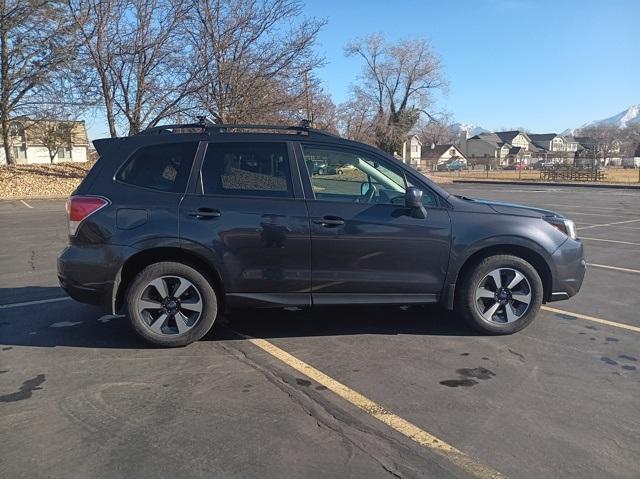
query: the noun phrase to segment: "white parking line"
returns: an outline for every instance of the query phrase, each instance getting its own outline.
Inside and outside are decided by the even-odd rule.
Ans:
[[[588,263],[588,267],[593,267],[607,269],[631,273],[640,274],[640,270],[633,269],[620,267],[605,265],[598,264],[592,263]]]
[[[606,325],[628,330],[640,333],[640,327],[630,325],[607,320],[577,313],[558,309],[543,305],[541,308],[542,310],[555,313],[569,316],[573,316],[575,318],[591,321]]]
[[[581,237],[578,239],[585,240],[594,241],[607,242],[621,244],[633,245],[640,246],[640,243],[624,241],[614,240],[603,239],[599,238],[585,237]]]
[[[605,224],[596,224],[577,228],[578,230],[582,230],[592,228],[610,226],[622,224],[640,222],[640,219],[632,219],[634,220],[621,221],[617,222],[613,222]]]
[[[28,203],[23,200],[19,200],[22,204],[31,209],[33,209],[33,206],[29,205]]]
[[[31,301],[27,302],[13,303],[8,304],[0,305],[0,309],[7,309],[20,307],[27,306],[42,304],[71,300],[73,298],[67,297],[60,297],[56,298],[41,300]]]

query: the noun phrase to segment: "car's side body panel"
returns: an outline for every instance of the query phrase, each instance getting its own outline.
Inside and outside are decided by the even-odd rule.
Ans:
[[[457,199],[413,169],[373,147],[335,137],[321,136],[314,142],[364,152],[401,170],[412,185],[431,190],[437,198],[437,207],[427,208],[427,218],[412,218],[403,207],[386,204],[353,204],[315,201],[299,144],[310,139],[303,134],[259,133],[202,133],[148,135],[95,141],[101,159],[74,193],[104,196],[113,203],[86,219],[59,258],[60,283],[78,300],[115,308],[117,294],[123,294],[122,272],[129,260],[146,251],[181,251],[215,271],[230,305],[273,306],[324,304],[441,302],[451,306],[462,267],[478,252],[503,247],[522,247],[542,260],[552,279],[546,300],[563,299],[577,293],[585,273],[582,244],[563,235],[542,219],[543,211]],[[208,143],[243,142],[287,142],[293,193],[292,198],[231,197],[203,194],[200,170]],[[117,172],[136,151],[145,146],[195,142],[199,143],[185,192],[170,193],[123,183],[116,178]],[[326,228],[313,221],[326,216],[342,216],[346,224],[337,228]],[[199,219],[191,214],[200,207],[221,212],[218,218]]]

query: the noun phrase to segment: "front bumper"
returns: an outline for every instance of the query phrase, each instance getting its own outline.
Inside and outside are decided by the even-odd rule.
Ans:
[[[552,280],[552,288],[550,293],[547,298],[547,302],[557,301],[567,299],[577,294],[579,291],[583,282],[586,271],[586,261],[584,257],[584,250],[582,242],[578,240],[567,239],[555,252],[552,256],[553,265],[555,270]]]

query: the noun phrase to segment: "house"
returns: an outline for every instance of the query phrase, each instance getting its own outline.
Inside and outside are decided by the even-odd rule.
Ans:
[[[566,152],[566,140],[561,136],[554,133],[547,133],[545,134],[532,134],[528,135],[532,143],[533,143],[539,148],[548,152]]]
[[[602,166],[613,165],[620,166],[622,162],[622,156],[621,154],[622,144],[618,139],[601,140],[590,137],[575,137],[575,140],[578,144],[578,148],[575,154],[575,164],[591,165],[596,161]]]
[[[625,156],[622,160],[621,165],[626,168],[636,168],[640,167],[640,142],[636,145],[631,144],[627,150],[627,154]]]
[[[438,165],[444,164],[451,160],[459,160],[466,165],[467,163],[467,158],[454,144],[447,144],[439,145],[431,144],[430,147],[423,148],[419,168],[420,171],[430,171],[436,169]]]
[[[403,162],[417,169],[420,163],[421,155],[422,143],[420,139],[417,135],[413,134],[407,137],[402,146],[402,151],[400,155]]]
[[[82,162],[87,161],[87,152],[89,145],[86,127],[84,121],[40,120],[25,120],[13,121],[10,126],[10,139],[12,146],[12,153],[14,161],[19,164],[36,163]],[[0,164],[6,164],[6,160],[4,148],[0,148]]]
[[[572,163],[579,144],[576,140],[571,137],[566,137],[553,133],[547,133],[543,134],[529,134],[532,144],[530,148],[533,157],[539,160],[552,161],[555,163],[559,163],[570,160]]]
[[[528,163],[531,156],[530,149],[531,141],[526,133],[518,131],[502,131],[504,132],[484,133],[475,136],[464,142],[463,152],[470,161],[481,163],[485,162],[496,162],[498,166],[505,166],[519,162]]]

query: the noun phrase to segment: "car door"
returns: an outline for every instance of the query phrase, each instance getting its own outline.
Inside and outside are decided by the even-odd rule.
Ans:
[[[310,304],[310,235],[307,211],[295,162],[291,161],[290,146],[285,142],[263,141],[245,142],[222,141],[209,143],[203,156],[200,170],[193,192],[185,196],[180,207],[180,234],[183,247],[205,254],[210,258],[222,277],[228,301],[233,305],[287,304],[304,305]]]
[[[450,218],[447,209],[440,204],[436,194],[422,184],[423,200],[427,214],[424,218],[415,217],[404,205],[404,194],[407,186],[420,186],[407,183],[407,177],[403,170],[386,158],[356,149],[309,143],[300,145],[298,150],[299,166],[306,187],[311,225],[312,251],[312,294],[314,303],[332,303],[365,301],[394,302],[435,302],[441,293],[448,263],[450,242]],[[314,165],[319,163],[325,165],[322,175]]]

